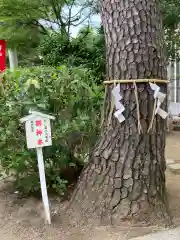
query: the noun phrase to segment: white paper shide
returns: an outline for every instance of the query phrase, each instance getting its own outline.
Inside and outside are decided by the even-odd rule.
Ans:
[[[166,94],[160,92],[160,87],[155,84],[151,83],[149,83],[151,88],[154,92],[154,99],[157,99],[157,103],[156,110],[155,114],[157,114],[163,118],[164,120],[168,115],[168,113],[164,111],[164,110],[160,108],[161,104],[163,103],[166,96]]]
[[[120,101],[122,100],[122,96],[120,94],[120,84],[119,84],[113,88],[112,93],[114,97],[114,101],[116,109],[116,113],[115,111],[114,115],[118,120],[121,124],[124,120],[125,122],[125,118],[122,113],[123,113],[125,109],[121,102]]]

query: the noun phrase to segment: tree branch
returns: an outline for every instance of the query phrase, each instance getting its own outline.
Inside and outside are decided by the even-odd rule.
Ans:
[[[71,25],[76,27],[77,26],[81,24],[87,19],[89,18],[92,13],[91,11],[85,18],[76,24],[73,24],[74,21],[71,22]]]
[[[47,34],[48,32],[48,30],[41,24],[36,20],[32,20],[32,21],[25,24],[29,25],[27,24],[33,24],[31,25],[37,26],[41,28],[41,30],[40,30],[42,34]]]

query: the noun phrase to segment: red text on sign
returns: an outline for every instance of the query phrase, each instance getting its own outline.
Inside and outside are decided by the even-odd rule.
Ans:
[[[36,131],[36,135],[39,136],[41,136],[43,132],[41,129],[37,129]]]
[[[37,127],[42,126],[42,121],[40,120],[36,120],[36,125]]]
[[[42,145],[43,143],[42,139],[39,139],[37,143],[39,144],[37,145]]]

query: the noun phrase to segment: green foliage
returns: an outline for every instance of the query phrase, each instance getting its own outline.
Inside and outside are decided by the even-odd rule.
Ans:
[[[160,4],[163,18],[164,29],[165,35],[165,42],[167,47],[168,53],[168,57],[172,58],[179,57],[178,55],[178,51],[180,48],[180,33],[179,29],[180,19],[180,1],[178,0],[160,0]],[[176,44],[176,48],[175,46]]]
[[[92,6],[90,1],[68,0],[30,0],[0,0],[0,10],[1,14],[0,19],[0,38],[6,39],[8,41],[8,45],[12,48],[17,48],[21,46],[25,46],[29,47],[33,43],[37,43],[41,34],[48,34],[49,30],[54,30],[55,28],[59,32],[64,35],[69,36],[69,32],[70,26],[75,25],[77,26],[80,23],[87,17],[85,13],[86,7]],[[73,7],[78,7],[79,11],[77,13],[73,13]]]
[[[102,81],[105,71],[105,42],[104,35],[102,29],[95,30],[90,27],[87,27],[80,30],[79,34],[77,37],[70,40],[63,35],[57,33],[53,33],[45,37],[41,43],[39,47],[39,54],[42,56],[44,64],[47,65],[57,66],[62,64],[66,64],[70,66],[70,67],[75,66],[75,67],[80,66],[91,69],[98,78],[98,79]]]
[[[32,48],[34,46],[36,47],[39,42],[40,38],[40,33],[38,24],[35,24],[40,15],[36,9],[37,5],[31,1],[31,3],[25,0],[26,1],[19,0],[13,1],[15,0],[1,0],[0,5],[1,16],[0,17],[0,38],[3,39],[7,40],[8,46],[8,47],[21,49],[22,48],[28,50],[28,48]],[[32,21],[30,18],[31,15],[34,20]]]
[[[92,70],[95,74],[101,81],[104,79],[105,71],[105,40],[104,33],[102,29],[102,28],[96,30],[92,28],[88,27],[88,28],[81,29],[77,38],[72,39],[72,51],[74,56],[73,60],[73,64],[76,66],[83,65],[88,68]]]
[[[76,26],[77,26],[90,16],[92,12],[91,9],[92,1],[66,0],[31,0],[33,1],[25,0],[0,0],[0,10],[1,14],[0,19],[0,39],[4,39],[7,40],[7,47],[12,49],[16,48],[18,52],[19,62],[19,66],[30,66],[42,64],[40,59],[38,55],[36,49],[39,45],[41,39],[48,35],[52,32],[55,34],[57,31],[64,38],[68,39],[70,36],[70,28]]]
[[[21,69],[13,73],[8,72],[4,74],[3,79],[4,90],[0,99],[0,123],[1,121],[0,132],[1,137],[0,146],[0,157],[1,165],[6,174],[12,174],[16,176],[16,180],[17,188],[26,193],[38,191],[40,186],[36,158],[35,150],[27,150],[26,146],[24,126],[20,125],[19,119],[28,114],[29,109],[33,109],[54,115],[57,119],[52,123],[53,141],[53,146],[44,149],[47,184],[49,189],[53,189],[60,194],[64,194],[67,186],[67,180],[70,185],[76,179],[92,146],[96,140],[99,132],[99,122],[100,108],[103,92],[100,86],[96,85],[91,71],[83,68],[72,68],[70,72],[66,66],[62,66],[58,68],[41,68]]]
[[[164,27],[167,29],[175,29],[177,28],[179,23],[180,23],[180,4],[179,0],[160,0],[160,4],[163,18]]]
[[[43,63],[46,65],[53,66],[57,66],[63,64],[67,64],[69,60],[70,51],[69,40],[67,37],[59,33],[55,32],[51,32],[51,33],[43,38],[38,48],[38,51],[40,55],[43,59]]]

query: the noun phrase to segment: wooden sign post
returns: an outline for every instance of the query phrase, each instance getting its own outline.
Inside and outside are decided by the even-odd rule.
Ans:
[[[29,111],[30,115],[27,116],[21,119],[20,120],[21,124],[25,122],[26,134],[27,145],[28,149],[32,149],[35,148],[37,152],[38,165],[40,178],[41,190],[44,207],[46,222],[51,225],[51,219],[50,215],[49,202],[47,193],[47,189],[45,175],[45,170],[43,158],[43,153],[42,148],[48,146],[52,146],[51,129],[50,120],[56,119],[52,116],[48,115],[35,111]]]

